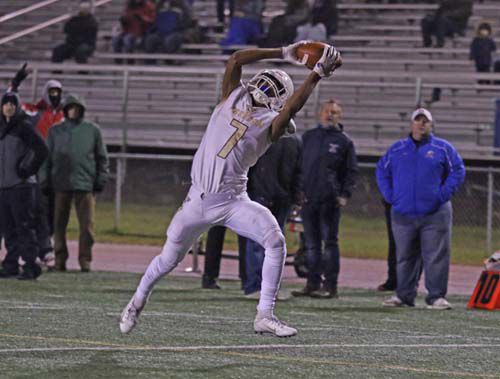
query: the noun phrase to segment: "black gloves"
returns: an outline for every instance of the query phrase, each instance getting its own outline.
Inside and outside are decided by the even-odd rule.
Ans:
[[[21,83],[25,80],[28,75],[27,67],[28,63],[26,61],[21,68],[16,73],[15,77],[11,80],[12,91],[17,91],[17,89]]]

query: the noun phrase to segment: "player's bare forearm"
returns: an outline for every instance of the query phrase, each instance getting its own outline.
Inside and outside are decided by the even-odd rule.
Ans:
[[[222,100],[228,97],[231,92],[239,85],[241,79],[242,69],[242,65],[250,64],[265,59],[283,59],[281,48],[255,48],[253,49],[238,50],[231,55],[227,63],[222,86]]]
[[[271,128],[271,140],[275,141],[281,137],[285,132],[290,121],[295,115],[304,105],[312,93],[317,84],[322,78],[314,72],[311,72],[303,83],[286,102],[283,109],[273,121]]]

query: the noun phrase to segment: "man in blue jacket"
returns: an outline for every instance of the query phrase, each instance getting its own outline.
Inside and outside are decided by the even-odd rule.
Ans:
[[[447,291],[450,256],[450,251],[452,216],[451,198],[463,182],[465,177],[465,168],[461,157],[452,145],[445,140],[436,137],[432,135],[433,119],[431,113],[422,107],[413,112],[411,119],[411,132],[409,136],[393,144],[377,164],[376,176],[379,188],[385,200],[392,205],[392,226],[396,244],[397,266],[397,287],[395,295],[383,302],[384,306],[415,306],[420,268],[423,263],[425,278],[425,285],[428,292],[426,299],[427,307],[431,309],[451,309],[451,305],[445,298]],[[420,250],[412,248],[420,241]]]

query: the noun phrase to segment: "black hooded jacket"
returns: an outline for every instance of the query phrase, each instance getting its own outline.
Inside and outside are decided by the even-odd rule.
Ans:
[[[268,206],[270,206],[277,201],[281,202],[285,201],[293,204],[300,204],[300,192],[302,184],[302,175],[301,171],[302,159],[302,144],[300,139],[297,135],[282,136],[278,141],[271,145],[264,155],[260,157],[257,163],[249,169],[248,193],[251,199],[258,200]]]
[[[0,108],[0,189],[6,189],[14,187],[36,183],[36,174],[48,155],[48,150],[41,136],[37,134],[29,117],[21,109],[21,103],[17,94],[12,91],[3,95],[2,100],[3,105],[5,96],[15,96],[17,100],[17,107],[16,114],[7,122]]]

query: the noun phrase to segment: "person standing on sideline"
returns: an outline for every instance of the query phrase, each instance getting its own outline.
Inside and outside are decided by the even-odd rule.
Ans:
[[[69,257],[66,238],[66,231],[69,220],[72,200],[74,200],[80,230],[79,241],[79,263],[82,272],[89,272],[92,258],[92,248],[94,241],[93,227],[94,223],[95,193],[102,192],[109,175],[107,151],[102,139],[99,127],[84,118],[86,108],[84,100],[75,95],[69,95],[65,100],[63,108],[65,118],[63,122],[52,127],[49,131],[48,139],[49,155],[46,166],[46,185],[55,192],[55,215],[54,226],[55,270],[60,271],[66,271],[66,262]]]
[[[148,267],[135,293],[123,310],[120,320],[120,331],[128,334],[136,325],[139,317],[156,282],[174,269],[200,234],[215,225],[225,225],[238,234],[255,240],[265,248],[261,296],[257,306],[257,314],[254,321],[254,332],[267,333],[279,337],[288,337],[296,334],[297,330],[281,322],[274,314],[275,301],[279,288],[286,255],[285,239],[276,220],[268,209],[250,200],[246,192],[247,176],[248,171],[273,143],[289,129],[289,121],[303,106],[321,79],[330,76],[341,63],[340,55],[333,46],[326,46],[321,57],[298,90],[294,91],[293,82],[287,73],[278,69],[266,69],[259,72],[247,83],[241,83],[242,66],[266,59],[281,59],[300,64],[296,51],[304,41],[282,48],[238,50],[229,57],[223,77],[221,100],[214,110],[194,159],[191,171],[192,185],[182,206],[174,216],[167,231],[167,240],[160,255],[154,258]]]
[[[55,194],[51,191],[42,191],[45,180],[45,171],[43,165],[38,174],[37,182],[35,192],[37,209],[36,216],[37,235],[39,242],[39,257],[43,265],[47,266],[49,269],[53,268],[55,256],[54,256],[51,238],[54,233],[54,204]],[[48,80],[44,86],[42,92],[42,97],[35,103],[23,103],[22,107],[26,114],[30,117],[32,122],[35,126],[36,131],[46,140],[50,128],[63,120],[64,116],[62,108],[62,96],[63,88],[61,83],[56,80]],[[14,92],[18,92],[18,88],[28,75],[27,64],[26,62],[11,81],[10,90]]]
[[[304,200],[301,213],[303,221],[306,253],[306,259],[308,270],[307,282],[303,289],[291,293],[295,296],[308,296],[322,298],[330,298],[337,297],[337,284],[340,267],[340,254],[338,242],[338,235],[341,210],[347,203],[353,192],[358,171],[357,160],[353,142],[344,132],[344,128],[340,121],[342,117],[342,108],[336,100],[332,99],[322,103],[319,114],[319,126],[303,134],[303,163],[302,167]]]
[[[277,221],[282,231],[284,232],[285,224],[291,209],[292,205],[301,206],[301,184],[302,146],[301,139],[295,134],[283,137],[273,144],[249,171],[248,192],[250,199],[259,203],[269,209]],[[246,248],[246,280],[244,284],[245,297],[258,299],[260,295],[262,276],[262,271],[265,249],[255,241],[248,238]],[[286,299],[286,295],[278,293],[278,299]]]
[[[217,282],[220,271],[223,247],[227,228],[224,226],[217,225],[210,228],[207,233],[205,254],[204,267],[204,271],[202,275],[202,282],[201,284],[203,289],[213,289],[217,290],[221,288]],[[242,285],[246,280],[245,264],[246,246],[246,238],[238,235],[238,263],[239,278],[241,279]]]
[[[450,199],[464,181],[465,171],[462,159],[453,146],[446,140],[435,137],[432,133],[433,117],[427,109],[419,108],[411,115],[411,132],[409,136],[394,143],[377,164],[376,177],[379,188],[386,202],[392,205],[391,215],[393,232],[396,245],[397,267],[397,283],[396,294],[382,302],[386,307],[414,306],[417,293],[417,286],[422,264],[425,275],[425,284],[428,294],[425,300],[428,308],[442,310],[452,308],[446,299],[450,258],[450,252],[452,221],[452,208]],[[419,243],[420,249],[415,247]]]
[[[1,99],[0,132],[0,229],[4,237],[7,254],[2,262],[0,277],[4,278],[16,276],[20,279],[29,280],[35,280],[41,273],[41,267],[36,263],[39,247],[36,233],[35,216],[36,207],[35,196],[36,174],[47,156],[47,148],[42,138],[36,133],[29,117],[22,111],[20,97],[14,92],[6,92]],[[20,256],[25,263],[20,274],[18,261]]]

